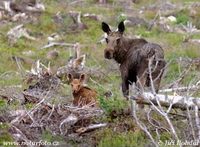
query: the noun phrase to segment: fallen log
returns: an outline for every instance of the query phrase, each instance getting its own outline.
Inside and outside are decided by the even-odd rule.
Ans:
[[[180,92],[193,91],[200,89],[200,86],[196,85],[193,85],[189,87],[186,87],[172,88],[159,90],[160,93],[173,92]]]
[[[151,93],[145,93],[141,96],[131,96],[130,99],[134,100],[139,104],[151,105],[153,104],[157,106],[159,101],[161,106],[166,107],[170,107],[172,104],[172,108],[178,108],[182,110],[187,110],[187,108],[192,109],[196,107],[194,106],[198,106],[199,111],[200,109],[200,98],[198,98],[187,96],[170,95],[158,94],[155,95]]]

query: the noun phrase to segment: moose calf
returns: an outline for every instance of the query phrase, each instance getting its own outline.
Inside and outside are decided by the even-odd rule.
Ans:
[[[104,57],[107,59],[113,59],[118,63],[120,64],[120,68],[122,81],[122,88],[123,94],[126,98],[129,94],[129,84],[136,83],[137,88],[141,91],[143,91],[144,86],[150,87],[152,82],[151,83],[151,79],[155,88],[155,91],[158,92],[160,84],[161,78],[163,74],[166,63],[164,59],[164,52],[162,48],[158,44],[150,43],[143,39],[133,39],[124,37],[123,32],[124,34],[125,28],[123,21],[119,23],[117,31],[111,31],[111,30],[108,25],[104,22],[102,22],[102,29],[106,34],[107,32],[107,39],[106,37],[107,46],[105,50],[104,51]],[[149,64],[150,62],[151,60],[151,64]],[[149,72],[150,70],[151,68],[151,72]]]
[[[87,87],[83,85],[85,78],[85,74],[81,74],[79,79],[75,78],[73,78],[72,74],[68,74],[68,76],[72,89],[72,93],[74,98],[73,103],[75,106],[79,106],[81,107],[85,105],[95,106],[97,105],[96,101],[97,93],[96,91]]]

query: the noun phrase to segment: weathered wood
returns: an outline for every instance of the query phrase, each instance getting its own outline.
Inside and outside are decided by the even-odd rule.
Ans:
[[[51,42],[51,43],[44,46],[39,49],[44,49],[56,46],[66,46],[73,47],[74,45],[75,44],[67,43],[55,42]]]
[[[10,43],[16,43],[19,38],[24,37],[30,40],[36,40],[36,38],[32,36],[30,36],[27,30],[24,26],[25,25],[21,24],[13,28],[7,33],[8,39]]]
[[[129,97],[133,100],[134,100],[139,104],[151,105],[152,102],[154,105],[158,105],[157,100],[159,101],[161,106],[165,107],[169,107],[173,103],[172,108],[178,108],[184,110],[188,109],[187,108],[191,109],[195,107],[196,106],[198,106],[199,111],[200,109],[200,98],[190,97],[186,96],[168,95],[158,94],[154,95],[151,93],[145,93],[141,96],[133,96]]]
[[[193,85],[189,87],[184,87],[172,88],[159,90],[160,93],[173,92],[180,92],[193,91],[200,89],[200,86]]]
[[[86,132],[90,131],[104,127],[108,126],[107,125],[107,123],[103,123],[101,124],[92,124],[87,127],[82,127],[76,130],[76,132],[81,134]]]

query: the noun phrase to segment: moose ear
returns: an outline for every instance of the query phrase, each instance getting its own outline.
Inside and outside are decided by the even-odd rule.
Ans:
[[[121,21],[118,26],[118,31],[121,33],[123,33],[125,30],[124,22],[122,21]]]
[[[109,34],[111,32],[110,28],[108,24],[104,22],[102,22],[102,29],[105,33]]]
[[[81,74],[79,80],[80,78],[80,82],[83,82],[85,79],[85,74]]]
[[[73,78],[72,74],[68,74],[68,78],[70,82],[71,80],[72,82]]]

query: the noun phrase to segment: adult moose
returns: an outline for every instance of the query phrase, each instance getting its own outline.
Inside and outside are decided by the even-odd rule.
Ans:
[[[106,34],[107,32],[107,39],[106,37],[107,46],[104,51],[104,57],[107,59],[113,59],[118,63],[120,64],[120,68],[122,81],[122,88],[123,94],[126,98],[129,94],[129,84],[136,83],[137,88],[142,91],[143,91],[144,86],[150,87],[152,82],[153,84],[156,92],[158,92],[160,84],[161,78],[163,74],[166,63],[164,59],[164,52],[162,48],[158,44],[150,43],[143,39],[136,39],[126,38],[123,34],[125,30],[125,27],[123,21],[119,23],[117,31],[111,31],[111,30],[108,25],[104,22],[102,22],[102,29]],[[149,66],[149,61],[151,61],[151,66]],[[149,73],[149,69],[151,69],[151,74]],[[152,80],[153,82],[150,81]]]

